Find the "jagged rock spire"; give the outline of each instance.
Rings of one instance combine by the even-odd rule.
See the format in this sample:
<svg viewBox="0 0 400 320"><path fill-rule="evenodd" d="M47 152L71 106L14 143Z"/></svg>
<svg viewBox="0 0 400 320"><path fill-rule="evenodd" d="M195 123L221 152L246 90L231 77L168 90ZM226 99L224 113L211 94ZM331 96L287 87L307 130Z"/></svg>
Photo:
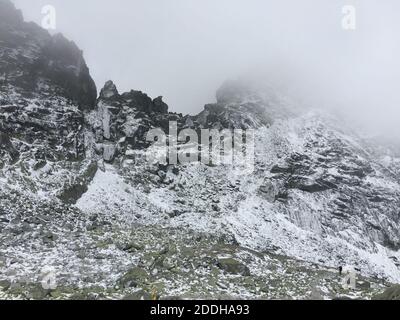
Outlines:
<svg viewBox="0 0 400 320"><path fill-rule="evenodd" d="M110 80L106 82L103 88L100 93L100 99L106 99L119 95L116 85L113 83L114 82Z"/></svg>
<svg viewBox="0 0 400 320"><path fill-rule="evenodd" d="M168 105L162 101L163 97L161 95L153 100L154 111L162 113L167 113L168 111Z"/></svg>

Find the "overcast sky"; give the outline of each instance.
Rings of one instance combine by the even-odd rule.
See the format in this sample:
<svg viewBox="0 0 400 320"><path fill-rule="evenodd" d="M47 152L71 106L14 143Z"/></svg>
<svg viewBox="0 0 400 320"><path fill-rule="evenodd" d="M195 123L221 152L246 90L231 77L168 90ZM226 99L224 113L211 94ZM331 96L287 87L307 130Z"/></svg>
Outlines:
<svg viewBox="0 0 400 320"><path fill-rule="evenodd" d="M42 17L41 10L44 5L51 4L57 9L57 30L76 42L83 50L92 75L100 89L106 80L111 79L116 83L120 91L135 89L145 91L152 97L163 95L171 110L184 113L195 113L201 110L205 103L213 102L216 90L224 80L253 70L263 70L276 76L280 72L296 79L307 95L321 98L321 103L350 111L370 126L377 125L381 128L397 129L400 116L400 1L396 0L112 0L14 0L15 5L23 10L26 19L40 23ZM343 5L353 5L356 9L356 31L347 31L342 28Z"/></svg>

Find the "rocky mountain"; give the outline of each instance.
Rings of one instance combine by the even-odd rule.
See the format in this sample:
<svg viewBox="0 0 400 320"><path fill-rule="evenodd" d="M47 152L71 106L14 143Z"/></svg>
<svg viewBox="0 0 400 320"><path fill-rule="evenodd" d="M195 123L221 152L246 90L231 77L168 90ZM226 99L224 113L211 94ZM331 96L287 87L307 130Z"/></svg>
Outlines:
<svg viewBox="0 0 400 320"><path fill-rule="evenodd" d="M94 108L97 96L96 88L82 55L82 51L73 43L60 34L53 36L35 24L24 22L21 12L15 10L14 6L8 1L2 1L0 5L1 41L1 85L4 91L8 87L15 93L27 98L46 98L54 96L65 98L76 104L83 110L89 110Z"/></svg>
<svg viewBox="0 0 400 320"><path fill-rule="evenodd" d="M35 24L24 22L22 15L9 0L0 0L0 292L0 297L51 298L95 298L114 297L149 298L175 296L190 298L209 297L288 298L334 298L342 295L369 298L386 284L400 281L400 234L399 230L400 158L389 146L361 137L332 115L322 111L303 107L272 86L255 87L241 81L228 81L218 90L215 103L207 105L198 115L184 115L170 112L161 97L153 99L141 91L119 93L112 81L106 83L98 95L80 49L61 35L52 35ZM168 134L170 121L176 121L178 129L252 129L255 134L255 158L250 170L228 164L204 164L200 162L177 164L146 161L146 155L164 151L145 139L150 129L161 128ZM352 292L344 291L334 269L347 265L354 265L361 272L358 290ZM38 284L47 273L43 269L52 268L58 284L57 289L45 289ZM198 144L191 144L192 151L203 147Z"/></svg>

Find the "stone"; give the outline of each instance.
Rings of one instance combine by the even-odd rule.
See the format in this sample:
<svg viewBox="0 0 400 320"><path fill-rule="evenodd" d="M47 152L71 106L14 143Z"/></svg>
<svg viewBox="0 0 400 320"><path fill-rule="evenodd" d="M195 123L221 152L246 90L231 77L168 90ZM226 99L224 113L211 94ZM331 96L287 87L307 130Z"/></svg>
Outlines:
<svg viewBox="0 0 400 320"><path fill-rule="evenodd" d="M11 282L8 280L0 280L0 290L7 291L11 286Z"/></svg>
<svg viewBox="0 0 400 320"><path fill-rule="evenodd" d="M35 24L24 22L20 11L15 9L14 5L7 1L0 1L0 20L2 24L7 24L8 28L1 28L2 47L7 47L14 51L14 60L3 56L0 66L0 75L4 73L8 84L13 86L21 93L25 94L30 91L35 91L36 95L44 96L56 93L74 102L83 110L89 110L94 108L97 97L97 90L81 51L74 42L70 41L60 34L52 35ZM15 36L22 32L24 36ZM30 54L29 60L25 57ZM48 86L42 86L44 82Z"/></svg>
<svg viewBox="0 0 400 320"><path fill-rule="evenodd" d="M111 81L107 81L104 86L99 95L100 99L109 99L113 97L118 96L118 91L114 83L110 80Z"/></svg>
<svg viewBox="0 0 400 320"><path fill-rule="evenodd" d="M61 298L63 294L61 290L55 289L57 290L53 290L50 292L50 296L55 299Z"/></svg>
<svg viewBox="0 0 400 320"><path fill-rule="evenodd" d="M43 287L39 284L37 285L36 285L31 288L30 289L28 295L29 298L35 300L42 300L46 298L49 295L50 291L46 289L42 288Z"/></svg>
<svg viewBox="0 0 400 320"><path fill-rule="evenodd" d="M123 288L136 287L143 283L144 283L148 280L149 276L147 272L143 269L139 267L135 267L131 269L124 275L124 276L119 279L119 283Z"/></svg>
<svg viewBox="0 0 400 320"><path fill-rule="evenodd" d="M171 218L175 218L180 216L185 212L183 212L179 210L175 209L176 210L173 210L169 212L168 211L168 216Z"/></svg>
<svg viewBox="0 0 400 320"><path fill-rule="evenodd" d="M168 105L162 101L162 97L160 96L153 100L153 111L161 113L167 113L168 111Z"/></svg>
<svg viewBox="0 0 400 320"><path fill-rule="evenodd" d="M131 252L129 253L142 250L145 248L143 246L133 242L132 242L125 244L121 246L122 251Z"/></svg>
<svg viewBox="0 0 400 320"><path fill-rule="evenodd" d="M251 276L249 268L242 263L232 258L220 258L219 260L218 258L217 266L221 269L228 273L246 276Z"/></svg>

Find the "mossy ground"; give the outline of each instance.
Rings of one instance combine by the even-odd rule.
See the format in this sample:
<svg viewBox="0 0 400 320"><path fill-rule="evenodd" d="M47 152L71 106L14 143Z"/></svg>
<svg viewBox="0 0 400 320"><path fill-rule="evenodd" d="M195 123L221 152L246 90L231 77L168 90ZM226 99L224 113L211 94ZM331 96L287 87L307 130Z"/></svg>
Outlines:
<svg viewBox="0 0 400 320"><path fill-rule="evenodd" d="M369 299L384 290L386 284L359 276L357 290L345 290L342 286L342 279L336 271L325 267L292 259L269 252L259 252L241 247L234 243L210 235L194 233L189 230L148 226L122 227L101 222L85 231L85 235L74 235L83 239L72 251L76 253L76 260L72 263L80 265L76 272L68 271L68 265L56 275L58 286L52 290L44 290L38 277L36 282L30 278L4 277L4 286L0 285L0 299L187 299L332 299L344 297ZM53 240L54 245L63 239L59 236Z"/></svg>

